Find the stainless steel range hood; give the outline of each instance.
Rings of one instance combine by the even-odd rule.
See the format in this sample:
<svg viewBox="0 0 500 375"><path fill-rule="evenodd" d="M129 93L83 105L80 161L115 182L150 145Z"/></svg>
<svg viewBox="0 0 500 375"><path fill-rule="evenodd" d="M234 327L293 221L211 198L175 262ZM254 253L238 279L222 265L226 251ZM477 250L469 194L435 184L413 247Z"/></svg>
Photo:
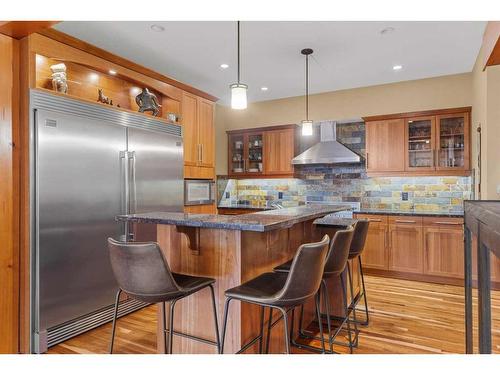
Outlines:
<svg viewBox="0 0 500 375"><path fill-rule="evenodd" d="M361 161L361 157L336 140L336 121L324 121L319 123L320 127L320 142L311 147L299 155L292 159L292 164L296 165L307 164L327 164L350 163L358 163Z"/></svg>

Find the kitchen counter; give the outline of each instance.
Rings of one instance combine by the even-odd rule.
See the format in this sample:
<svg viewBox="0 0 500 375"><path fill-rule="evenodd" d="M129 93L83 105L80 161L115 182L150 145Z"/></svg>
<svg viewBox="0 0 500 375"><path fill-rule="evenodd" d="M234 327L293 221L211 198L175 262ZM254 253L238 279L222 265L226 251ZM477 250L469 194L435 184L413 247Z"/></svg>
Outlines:
<svg viewBox="0 0 500 375"><path fill-rule="evenodd" d="M313 205L315 206L301 206L253 213L234 216L230 215L194 214L174 212L157 212L128 215L121 215L117 216L117 221L126 221L142 223L164 224L191 227L232 230L265 232L278 229L288 228L296 224L304 221L313 220L328 214L349 209L346 206Z"/></svg>
<svg viewBox="0 0 500 375"><path fill-rule="evenodd" d="M273 210L277 209L275 207L267 206L258 206L247 204L223 204L216 207L219 209L234 209L249 210L264 211Z"/></svg>
<svg viewBox="0 0 500 375"><path fill-rule="evenodd" d="M356 214L363 214L386 215L409 216L434 216L451 217L455 217L459 218L464 217L464 213L462 212L435 211L411 211L395 210L373 209L362 209L353 211Z"/></svg>

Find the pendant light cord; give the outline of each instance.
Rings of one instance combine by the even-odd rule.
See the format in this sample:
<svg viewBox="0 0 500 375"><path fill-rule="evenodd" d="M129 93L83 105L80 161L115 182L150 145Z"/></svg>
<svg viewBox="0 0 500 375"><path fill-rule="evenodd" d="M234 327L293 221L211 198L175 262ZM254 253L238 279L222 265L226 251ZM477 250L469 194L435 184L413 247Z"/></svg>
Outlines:
<svg viewBox="0 0 500 375"><path fill-rule="evenodd" d="M308 84L309 86L308 71L308 61L309 55L306 55L306 65L305 63L306 71L306 119L308 122L309 118L308 114L309 104L308 106L309 99L308 94L309 96Z"/></svg>
<svg viewBox="0 0 500 375"><path fill-rule="evenodd" d="M237 21L237 81L239 85L240 83L240 21Z"/></svg>

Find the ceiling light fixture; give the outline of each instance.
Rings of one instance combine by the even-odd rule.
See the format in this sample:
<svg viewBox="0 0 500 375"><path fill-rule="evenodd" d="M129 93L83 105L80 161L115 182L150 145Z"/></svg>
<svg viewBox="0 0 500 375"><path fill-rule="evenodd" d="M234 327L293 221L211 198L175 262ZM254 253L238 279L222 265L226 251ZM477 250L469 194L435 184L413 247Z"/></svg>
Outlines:
<svg viewBox="0 0 500 375"><path fill-rule="evenodd" d="M396 70L401 70L403 68L402 65L394 65L393 68L393 70L398 71Z"/></svg>
<svg viewBox="0 0 500 375"><path fill-rule="evenodd" d="M268 91L268 87L261 87L261 90L264 91Z"/></svg>
<svg viewBox="0 0 500 375"><path fill-rule="evenodd" d="M247 109L247 94L248 86L240 82L240 21L237 21L237 83L235 83L230 85L231 93L231 107L234 109Z"/></svg>
<svg viewBox="0 0 500 375"><path fill-rule="evenodd" d="M110 71L109 69L109 74L114 75L118 74L117 73L116 71L111 69Z"/></svg>
<svg viewBox="0 0 500 375"><path fill-rule="evenodd" d="M152 31L158 32L162 32L166 29L162 26L157 24L152 24L154 25L150 25L152 26L150 27Z"/></svg>
<svg viewBox="0 0 500 375"><path fill-rule="evenodd" d="M301 53L306 56L305 57L305 101L306 115L306 119L301 121L302 127L302 136L311 136L313 133L313 124L312 120L309 120L309 66L308 61L309 55L313 54L313 50L309 48L301 49Z"/></svg>
<svg viewBox="0 0 500 375"><path fill-rule="evenodd" d="M226 69L230 66L229 65L224 63L220 65L220 68L225 69Z"/></svg>
<svg viewBox="0 0 500 375"><path fill-rule="evenodd" d="M386 35L391 33L395 31L396 30L392 27L389 27L382 29L380 32L381 35Z"/></svg>

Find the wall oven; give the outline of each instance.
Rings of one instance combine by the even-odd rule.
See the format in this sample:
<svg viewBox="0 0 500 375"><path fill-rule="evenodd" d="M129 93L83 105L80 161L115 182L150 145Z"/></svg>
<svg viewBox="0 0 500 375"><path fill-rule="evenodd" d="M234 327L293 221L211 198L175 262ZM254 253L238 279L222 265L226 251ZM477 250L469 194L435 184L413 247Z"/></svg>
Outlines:
<svg viewBox="0 0 500 375"><path fill-rule="evenodd" d="M215 200L215 182L212 180L194 180L190 179L184 181L184 204L187 206L200 205L213 204Z"/></svg>

